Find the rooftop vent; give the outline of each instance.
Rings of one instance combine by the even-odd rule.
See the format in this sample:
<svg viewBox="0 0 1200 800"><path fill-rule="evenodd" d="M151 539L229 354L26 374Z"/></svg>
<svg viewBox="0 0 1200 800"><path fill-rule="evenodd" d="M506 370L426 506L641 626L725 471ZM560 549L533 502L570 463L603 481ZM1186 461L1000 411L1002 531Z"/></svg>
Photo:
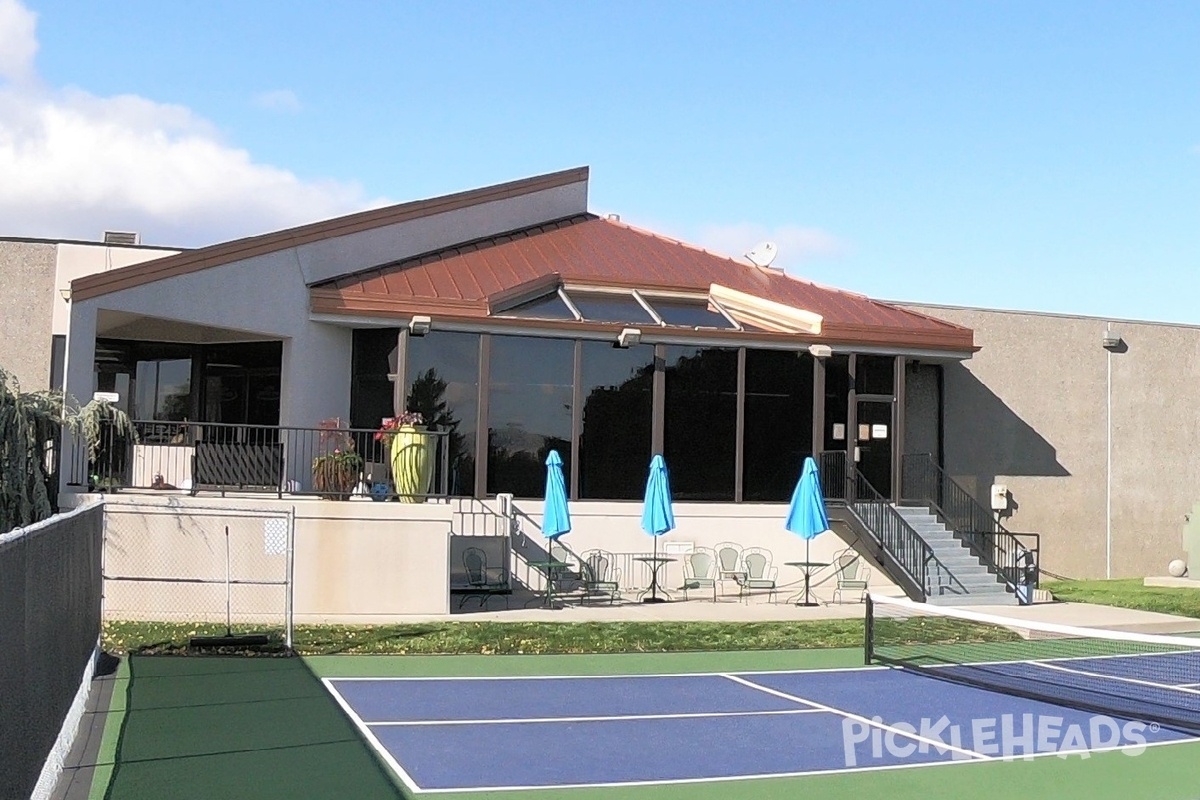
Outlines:
<svg viewBox="0 0 1200 800"><path fill-rule="evenodd" d="M134 232L104 231L103 243L111 245L138 245L140 242L140 237L138 233Z"/></svg>
<svg viewBox="0 0 1200 800"><path fill-rule="evenodd" d="M616 213L607 213L607 219L611 221L618 222L620 221L620 215Z"/></svg>

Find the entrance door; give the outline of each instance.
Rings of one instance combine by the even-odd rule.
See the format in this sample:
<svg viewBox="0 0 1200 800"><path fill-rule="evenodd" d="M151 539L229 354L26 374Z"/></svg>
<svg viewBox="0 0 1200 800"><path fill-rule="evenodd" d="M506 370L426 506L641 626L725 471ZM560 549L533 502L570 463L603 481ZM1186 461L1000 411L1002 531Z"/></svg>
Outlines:
<svg viewBox="0 0 1200 800"><path fill-rule="evenodd" d="M893 441L892 418L892 403L888 401L858 401L857 408L856 454L858 469L874 489L885 498L891 499L892 483L892 451Z"/></svg>

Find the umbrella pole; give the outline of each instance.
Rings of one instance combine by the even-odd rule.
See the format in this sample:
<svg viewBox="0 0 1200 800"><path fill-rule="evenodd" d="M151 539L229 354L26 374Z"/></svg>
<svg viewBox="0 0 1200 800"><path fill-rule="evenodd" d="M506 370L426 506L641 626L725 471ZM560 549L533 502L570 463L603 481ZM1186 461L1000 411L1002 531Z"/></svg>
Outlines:
<svg viewBox="0 0 1200 800"><path fill-rule="evenodd" d="M652 599L657 599L656 590L657 592L657 547L658 537L657 535L653 537L654 542L653 553L654 561L651 566L652 568Z"/></svg>
<svg viewBox="0 0 1200 800"><path fill-rule="evenodd" d="M806 554L805 559L806 563L805 572L805 602L806 606L811 604L810 585L811 566L810 549L811 539L806 538Z"/></svg>

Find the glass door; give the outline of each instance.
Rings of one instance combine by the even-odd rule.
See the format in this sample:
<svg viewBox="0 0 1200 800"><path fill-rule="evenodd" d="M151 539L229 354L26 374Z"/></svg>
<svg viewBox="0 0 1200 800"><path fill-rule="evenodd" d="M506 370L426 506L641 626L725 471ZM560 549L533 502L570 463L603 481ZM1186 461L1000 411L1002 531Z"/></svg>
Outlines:
<svg viewBox="0 0 1200 800"><path fill-rule="evenodd" d="M892 401L858 401L857 408L857 424L855 454L858 469L874 489L885 498L891 499L892 483Z"/></svg>

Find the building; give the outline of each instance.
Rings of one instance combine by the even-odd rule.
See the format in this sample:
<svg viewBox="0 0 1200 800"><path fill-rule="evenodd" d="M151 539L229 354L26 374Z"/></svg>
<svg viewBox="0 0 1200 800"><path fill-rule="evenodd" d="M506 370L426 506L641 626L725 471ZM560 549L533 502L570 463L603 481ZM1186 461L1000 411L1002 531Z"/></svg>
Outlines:
<svg viewBox="0 0 1200 800"><path fill-rule="evenodd" d="M547 451L557 449L565 461L579 545L633 551L645 546L636 519L649 456L665 455L682 519L677 550L734 539L773 550L778 564L806 553L778 522L805 455L818 455L842 540L819 543L815 559L851 543L877 564L878 578L916 595L1014 593L1039 557L1043 568L1077 576L1146 574L1176 557L1195 479L1182 464L1169 479L1172 494L1161 503L1140 469L1174 447L1181 459L1195 438L1188 423L1175 444L1147 440L1121 427L1158 399L1144 382L1163 356L1154 346L1195 339L1191 328L1122 324L1121 334L1148 347L1102 346L1105 321L890 303L801 281L772 268L721 256L588 212L586 167L382 209L171 255L73 280L65 385L77 397L108 391L142 428L137 446L112 446L101 471L75 453L62 478L69 492L113 487L272 492L276 501L332 492L313 464L335 436L360 455L365 482L391 482L389 454L373 437L383 418L418 409L438 430L431 494L493 506L509 494L530 524L537 518ZM421 520L460 534L465 517L430 503L353 507L376 520ZM939 534L920 513L933 507L960 535ZM445 575L455 558L444 556L425 573ZM325 500L329 517L352 513ZM1071 358L1048 357L1048 342Z"/></svg>
<svg viewBox="0 0 1200 800"><path fill-rule="evenodd" d="M96 242L0 237L0 273L4 279L5 290L0 296L0 365L16 376L26 390L62 388L66 338L69 316L70 281L82 276L119 268L180 252L176 249L138 245L136 234L107 232L103 242Z"/></svg>

